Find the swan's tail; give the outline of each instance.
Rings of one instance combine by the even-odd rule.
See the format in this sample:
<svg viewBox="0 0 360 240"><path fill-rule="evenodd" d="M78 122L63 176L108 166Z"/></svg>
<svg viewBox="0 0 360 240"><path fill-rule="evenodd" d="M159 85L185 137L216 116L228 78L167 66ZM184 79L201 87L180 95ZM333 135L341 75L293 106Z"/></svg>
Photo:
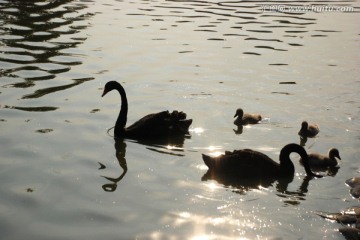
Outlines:
<svg viewBox="0 0 360 240"><path fill-rule="evenodd" d="M178 123L179 127L183 132L187 133L189 130L189 128L192 123L192 119L188 119L184 120L180 120Z"/></svg>
<svg viewBox="0 0 360 240"><path fill-rule="evenodd" d="M182 112L183 111L179 112L175 110L170 114L174 127L175 125L176 127L174 128L179 130L179 131L184 133L188 133L190 125L192 124L192 119L186 119L186 113Z"/></svg>
<svg viewBox="0 0 360 240"><path fill-rule="evenodd" d="M208 167L210 169L211 169L213 165L213 161L211 157L207 155L203 154L202 153L202 157L204 162Z"/></svg>
<svg viewBox="0 0 360 240"><path fill-rule="evenodd" d="M175 110L171 113L171 117L176 120L185 120L186 118L186 113L185 113L181 111L180 112L176 110Z"/></svg>

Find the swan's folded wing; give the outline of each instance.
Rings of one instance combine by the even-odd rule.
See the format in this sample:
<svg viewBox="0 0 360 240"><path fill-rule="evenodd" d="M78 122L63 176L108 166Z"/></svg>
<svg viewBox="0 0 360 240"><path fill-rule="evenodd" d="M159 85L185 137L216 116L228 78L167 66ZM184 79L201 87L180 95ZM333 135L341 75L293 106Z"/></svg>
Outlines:
<svg viewBox="0 0 360 240"><path fill-rule="evenodd" d="M164 111L162 112L149 114L140 119L125 129L128 132L134 133L138 132L139 134L142 133L148 132L155 131L163 126L166 126L170 115L168 111Z"/></svg>
<svg viewBox="0 0 360 240"><path fill-rule="evenodd" d="M177 133L186 133L191 123L191 119L185 119L187 115L182 112L178 113L166 111L156 113L150 114L145 116L130 126L126 128L127 134L131 136L155 136L160 135L158 136Z"/></svg>

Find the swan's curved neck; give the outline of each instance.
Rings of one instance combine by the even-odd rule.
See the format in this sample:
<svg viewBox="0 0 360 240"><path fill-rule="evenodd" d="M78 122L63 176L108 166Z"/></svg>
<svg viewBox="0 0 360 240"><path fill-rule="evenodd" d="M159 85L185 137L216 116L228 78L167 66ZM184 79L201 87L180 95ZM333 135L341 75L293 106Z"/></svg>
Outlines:
<svg viewBox="0 0 360 240"><path fill-rule="evenodd" d="M279 159L280 161L280 171L281 175L294 175L295 171L295 168L290 158L290 154L296 151L289 149L290 148L286 146L281 150Z"/></svg>
<svg viewBox="0 0 360 240"><path fill-rule="evenodd" d="M121 107L120 112L117 119L114 130L116 136L120 136L124 135L126 123L127 122L128 104L126 94L124 88L119 84L116 88L118 91L121 97Z"/></svg>
<svg viewBox="0 0 360 240"><path fill-rule="evenodd" d="M303 159L303 163L307 176L312 176L314 175L310 168L308 155L304 149L304 148L299 145L295 144L288 144L281 150L280 155L280 164L281 172L284 173L290 174L290 170L293 175L295 171L294 166L290 158L290 154L293 152L298 153L301 157Z"/></svg>

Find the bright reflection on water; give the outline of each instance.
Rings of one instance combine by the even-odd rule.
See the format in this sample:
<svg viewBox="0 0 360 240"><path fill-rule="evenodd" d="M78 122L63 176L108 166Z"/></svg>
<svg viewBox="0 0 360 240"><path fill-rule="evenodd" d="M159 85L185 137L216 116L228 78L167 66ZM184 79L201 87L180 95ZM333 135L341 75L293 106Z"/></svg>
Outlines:
<svg viewBox="0 0 360 240"><path fill-rule="evenodd" d="M195 127L197 128L193 128L189 130L190 132L195 134L200 135L205 131L204 129L200 127Z"/></svg>
<svg viewBox="0 0 360 240"><path fill-rule="evenodd" d="M220 188L215 182L211 182L204 185L211 191L214 191L219 188Z"/></svg>
<svg viewBox="0 0 360 240"><path fill-rule="evenodd" d="M360 173L358 165L360 120L359 104L359 1L353 1L187 1L135 1L121 0L88 1L76 0L34 1L0 0L0 181L0 233L6 239L293 239L345 239L337 230L342 225L319 218L313 211L336 212L359 203L349 193L344 181ZM320 179L309 179L295 154L291 155L295 168L294 179L278 179L261 182L246 180L232 182L208 174L201 153L216 156L235 149L249 148L262 152L278 162L280 149L289 142L301 143L308 152L326 153L330 147L338 147L341 156L340 167L326 173L327 177ZM138 141L126 139L113 139L112 129L119 110L120 96L114 92L101 99L104 84L111 79L123 83L129 102L128 125L149 113L175 109L183 111L193 120L189 135L179 138L167 138L154 141ZM246 112L262 113L263 119L260 124L237 127L233 124L235 110L240 107ZM316 6L349 7L350 11L306 11L298 12L264 11L279 5L289 8L295 6ZM320 124L320 133L316 138L301 139L297 134L303 119Z"/></svg>

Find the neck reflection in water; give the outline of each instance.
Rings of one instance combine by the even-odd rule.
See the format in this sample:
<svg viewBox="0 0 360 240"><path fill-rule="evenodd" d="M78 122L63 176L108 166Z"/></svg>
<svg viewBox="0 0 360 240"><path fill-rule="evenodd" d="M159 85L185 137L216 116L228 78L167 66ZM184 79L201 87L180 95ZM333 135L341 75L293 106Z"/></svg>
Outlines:
<svg viewBox="0 0 360 240"><path fill-rule="evenodd" d="M285 206L290 205L296 205L300 204L300 201L304 201L307 193L310 180L313 179L311 176L304 176L301 184L297 190L293 191L288 190L289 184L293 182L294 178L293 176L289 177L282 177L277 179L265 177L261 179L257 179L247 178L239 179L223 176L225 175L215 175L211 174L211 171L207 171L200 180L205 181L214 180L227 188L229 188L234 192L243 195L245 195L247 192L255 189L268 188L274 185L275 188L278 193L276 195L284 199L283 201Z"/></svg>
<svg viewBox="0 0 360 240"><path fill-rule="evenodd" d="M132 142L146 146L146 149L159 153L164 154L183 157L184 156L184 148L183 148L185 140L191 138L190 135L180 135L176 136L172 136L160 137L156 139L148 140L133 140L127 139L126 141ZM118 138L114 137L115 143L115 155L117 159L122 170L122 172L120 176L116 178L111 177L103 176L102 177L112 182L102 185L103 190L107 192L114 192L117 188L118 183L123 179L126 174L128 169L127 165L126 156L126 148L127 146L124 138ZM105 164L99 162L101 170L106 168ZM111 136L109 132L112 128L110 128L107 133Z"/></svg>
<svg viewBox="0 0 360 240"><path fill-rule="evenodd" d="M125 159L126 153L126 144L122 138L114 138L115 142L115 154L120 166L121 167L123 171L121 175L119 177L115 178L110 177L102 176L103 177L110 181L112 183L104 184L102 187L104 191L109 192L113 192L117 189L117 185L119 181L121 181L126 174L128 169L127 166L126 157Z"/></svg>

